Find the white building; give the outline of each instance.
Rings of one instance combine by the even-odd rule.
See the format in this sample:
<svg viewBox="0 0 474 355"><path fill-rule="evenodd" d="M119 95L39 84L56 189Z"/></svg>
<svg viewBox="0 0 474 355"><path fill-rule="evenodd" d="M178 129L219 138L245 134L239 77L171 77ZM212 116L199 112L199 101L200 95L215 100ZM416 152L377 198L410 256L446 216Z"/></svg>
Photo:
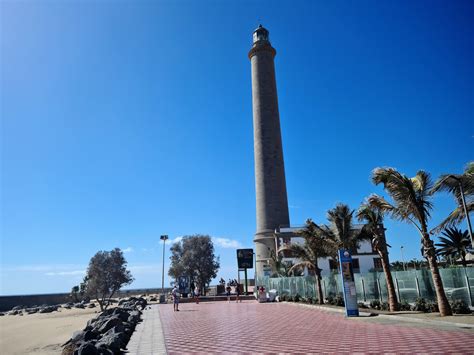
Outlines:
<svg viewBox="0 0 474 355"><path fill-rule="evenodd" d="M370 241L362 241L360 244L358 249L352 251L353 269L355 273L365 273L376 270L381 272L382 270L381 260L377 252L374 251ZM293 227L289 228L280 228L275 231L275 242L276 248L286 244L304 244L304 238L300 237L297 232L302 230L306 227ZM337 270L338 268L336 262L331 258L321 258L318 262L319 269L322 269L322 275L324 275ZM296 264L296 258L283 258L283 262L289 262L292 264ZM364 226L362 224L353 226L354 229L360 229Z"/></svg>

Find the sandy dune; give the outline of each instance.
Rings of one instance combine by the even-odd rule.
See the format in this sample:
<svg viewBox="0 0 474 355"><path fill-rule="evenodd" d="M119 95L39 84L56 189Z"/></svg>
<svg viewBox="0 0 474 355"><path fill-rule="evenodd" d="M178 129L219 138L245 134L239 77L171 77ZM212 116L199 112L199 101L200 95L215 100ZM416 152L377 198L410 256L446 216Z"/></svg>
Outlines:
<svg viewBox="0 0 474 355"><path fill-rule="evenodd" d="M60 308L58 312L39 314L35 314L20 316L13 316L7 315L0 317L0 349L1 354L10 355L16 354L20 355L29 354L60 354L62 350L61 345L69 339L74 331L83 329L89 319L94 317L99 308L85 309L69 309Z"/></svg>

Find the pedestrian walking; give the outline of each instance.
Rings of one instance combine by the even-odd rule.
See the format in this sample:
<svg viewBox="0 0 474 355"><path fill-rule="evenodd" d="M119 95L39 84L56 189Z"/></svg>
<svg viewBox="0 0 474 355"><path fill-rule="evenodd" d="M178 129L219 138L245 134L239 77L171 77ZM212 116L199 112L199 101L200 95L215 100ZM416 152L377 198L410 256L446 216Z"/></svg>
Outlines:
<svg viewBox="0 0 474 355"><path fill-rule="evenodd" d="M174 311L179 311L179 293L177 285L176 284L172 290L173 303Z"/></svg>
<svg viewBox="0 0 474 355"><path fill-rule="evenodd" d="M231 288L230 283L228 283L226 288L226 292L228 303L230 303Z"/></svg>

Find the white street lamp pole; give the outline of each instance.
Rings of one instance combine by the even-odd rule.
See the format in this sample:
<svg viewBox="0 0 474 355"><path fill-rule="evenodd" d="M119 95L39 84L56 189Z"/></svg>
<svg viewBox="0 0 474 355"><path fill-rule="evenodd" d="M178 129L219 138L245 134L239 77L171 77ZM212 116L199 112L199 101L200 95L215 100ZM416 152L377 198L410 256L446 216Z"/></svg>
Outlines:
<svg viewBox="0 0 474 355"><path fill-rule="evenodd" d="M164 296L164 273L165 255L165 245L167 238L168 240L168 235L161 235L160 238L160 240L163 240L163 255L162 278L162 293Z"/></svg>
<svg viewBox="0 0 474 355"><path fill-rule="evenodd" d="M404 247L402 246L400 247L401 251L401 256L402 260L403 270L406 271L405 260L404 261L403 249Z"/></svg>

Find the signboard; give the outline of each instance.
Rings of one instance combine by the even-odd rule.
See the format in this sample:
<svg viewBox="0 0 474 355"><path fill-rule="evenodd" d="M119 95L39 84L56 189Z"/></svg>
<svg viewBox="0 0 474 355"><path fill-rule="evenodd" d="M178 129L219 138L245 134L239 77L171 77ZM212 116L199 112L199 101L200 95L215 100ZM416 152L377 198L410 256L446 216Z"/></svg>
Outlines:
<svg viewBox="0 0 474 355"><path fill-rule="evenodd" d="M263 264L262 267L263 272L263 276L267 277L271 277L272 273L273 269L272 271L272 266L268 264Z"/></svg>
<svg viewBox="0 0 474 355"><path fill-rule="evenodd" d="M178 289L180 294L187 294L190 292L190 288L189 277L185 276L180 276L178 279Z"/></svg>
<svg viewBox="0 0 474 355"><path fill-rule="evenodd" d="M341 273L342 285L344 296L345 305L346 311L346 316L350 317L353 316L359 316L357 297L352 264L352 258L350 252L346 250L340 249L338 253Z"/></svg>
<svg viewBox="0 0 474 355"><path fill-rule="evenodd" d="M237 249L237 254L238 268L247 269L252 269L253 267L253 249Z"/></svg>

